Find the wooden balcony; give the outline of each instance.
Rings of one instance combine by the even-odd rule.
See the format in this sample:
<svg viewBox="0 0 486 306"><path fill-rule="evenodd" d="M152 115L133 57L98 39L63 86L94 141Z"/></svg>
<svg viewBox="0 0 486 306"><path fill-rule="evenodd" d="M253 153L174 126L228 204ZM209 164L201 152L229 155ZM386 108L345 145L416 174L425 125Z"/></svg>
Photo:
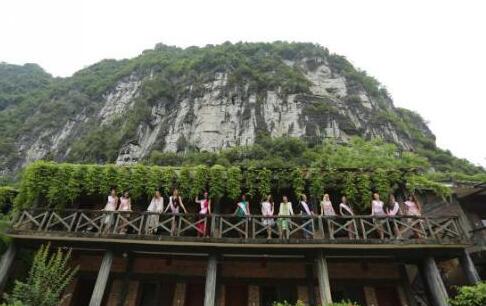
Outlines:
<svg viewBox="0 0 486 306"><path fill-rule="evenodd" d="M256 250L315 249L342 250L361 250L367 254L374 250L433 249L463 249L469 242L456 216L431 217L401 216L397 217L375 217L369 216L337 217L276 216L266 219L258 215L240 218L233 215L216 214L208 215L186 214L159 214L144 212L133 212L127 213L92 210L63 210L30 209L19 212L7 234L16 240L31 241L53 241L66 246L80 244L91 248L102 247L107 244L123 247L131 245L135 248L176 248L193 252L198 248L207 251L213 248ZM285 221L288 225L288 234L279 230L280 226Z"/></svg>

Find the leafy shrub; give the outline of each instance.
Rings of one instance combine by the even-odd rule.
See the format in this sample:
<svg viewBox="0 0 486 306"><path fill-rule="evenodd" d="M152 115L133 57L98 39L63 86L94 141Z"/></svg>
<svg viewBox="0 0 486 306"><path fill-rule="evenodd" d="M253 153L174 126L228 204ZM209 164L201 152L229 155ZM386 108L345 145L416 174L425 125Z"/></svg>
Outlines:
<svg viewBox="0 0 486 306"><path fill-rule="evenodd" d="M486 305L486 282L481 282L471 286L463 286L458 288L458 294L453 298L449 302L451 306L479 306Z"/></svg>
<svg viewBox="0 0 486 306"><path fill-rule="evenodd" d="M35 255L33 261L27 280L24 282L20 281L16 281L13 291L10 295L6 295L6 300L9 306L25 305L26 306L56 306L60 303L64 289L68 286L78 269L77 267L73 268L69 266L71 251L65 253L59 249L50 255L50 245L42 245Z"/></svg>

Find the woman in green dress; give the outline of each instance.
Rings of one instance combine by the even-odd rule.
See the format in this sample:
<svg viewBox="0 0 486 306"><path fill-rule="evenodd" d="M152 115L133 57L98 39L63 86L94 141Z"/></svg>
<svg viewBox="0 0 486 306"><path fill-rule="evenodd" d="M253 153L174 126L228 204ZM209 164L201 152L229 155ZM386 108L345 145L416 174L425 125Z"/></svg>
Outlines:
<svg viewBox="0 0 486 306"><path fill-rule="evenodd" d="M237 207L234 213L238 218L238 224L239 222L238 228L238 232L240 236L241 237L245 236L248 237L244 234L245 230L241 230L240 228L242 224L243 225L245 229L245 222L241 222L246 218L249 217L250 213L250 208L249 203L246 199L246 197L244 193L241 197L241 201L237 203Z"/></svg>
<svg viewBox="0 0 486 306"><path fill-rule="evenodd" d="M288 201L288 197L284 195L280 204L278 216L280 217L278 221L279 225L279 232L280 238L284 238L289 239L290 231L290 229L289 218L282 218L284 217L293 215L292 203Z"/></svg>

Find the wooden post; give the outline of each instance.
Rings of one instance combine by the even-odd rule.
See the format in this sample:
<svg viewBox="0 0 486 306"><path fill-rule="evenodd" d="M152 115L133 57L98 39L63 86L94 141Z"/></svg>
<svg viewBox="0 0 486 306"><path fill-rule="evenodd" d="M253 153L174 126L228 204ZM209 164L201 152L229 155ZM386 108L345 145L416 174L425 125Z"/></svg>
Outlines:
<svg viewBox="0 0 486 306"><path fill-rule="evenodd" d="M89 306L100 306L102 302L105 290L108 280L114 255L113 256L113 252L108 250L104 254L100 268L97 277L95 285L90 301Z"/></svg>
<svg viewBox="0 0 486 306"><path fill-rule="evenodd" d="M129 285L133 270L134 258L133 254L128 252L127 256L126 269L124 275L123 281L120 289L120 293L118 297L117 306L123 306L125 302L128 293Z"/></svg>
<svg viewBox="0 0 486 306"><path fill-rule="evenodd" d="M9 245L9 246L5 253L2 256L0 262L0 292L2 292L7 281L9 274L9 272L11 268L16 255L17 249L13 242Z"/></svg>
<svg viewBox="0 0 486 306"><path fill-rule="evenodd" d="M216 294L216 290L217 268L217 258L215 254L210 254L208 259L206 279L205 292L204 302L204 306L215 306Z"/></svg>
<svg viewBox="0 0 486 306"><path fill-rule="evenodd" d="M408 305L413 306L417 306L417 305L413 291L408 275L405 264L404 264L399 267L400 272L401 282L403 289L405 295L408 302Z"/></svg>
<svg viewBox="0 0 486 306"><path fill-rule="evenodd" d="M308 301L310 306L314 306L317 304L315 300L315 290L314 281L313 266L311 265L306 265L305 269L306 275L306 281L308 293Z"/></svg>
<svg viewBox="0 0 486 306"><path fill-rule="evenodd" d="M482 281L481 280L474 264L467 250L464 250L462 255L459 257L460 263L465 274L466 279L470 284L474 284L480 281Z"/></svg>
<svg viewBox="0 0 486 306"><path fill-rule="evenodd" d="M317 263L317 271L318 277L319 287L320 305L326 305L332 303L332 299L331 294L328 269L327 261L322 252L323 251L319 251L316 259Z"/></svg>
<svg viewBox="0 0 486 306"><path fill-rule="evenodd" d="M435 261L434 258L429 256L424 259L423 264L423 273L427 286L429 290L432 301L432 305L437 306L448 306L448 294Z"/></svg>

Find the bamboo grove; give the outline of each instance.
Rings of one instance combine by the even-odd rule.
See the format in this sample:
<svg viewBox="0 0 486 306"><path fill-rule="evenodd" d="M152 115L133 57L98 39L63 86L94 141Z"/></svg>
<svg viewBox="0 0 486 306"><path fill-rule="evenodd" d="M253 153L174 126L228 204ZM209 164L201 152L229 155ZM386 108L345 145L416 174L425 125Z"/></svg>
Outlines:
<svg viewBox="0 0 486 306"><path fill-rule="evenodd" d="M230 199L237 199L241 193L245 193L253 199L259 199L265 194L284 191L296 194L307 193L313 197L320 198L324 192L338 192L345 195L360 208L365 209L370 201L372 192L378 192L384 199L390 193L398 190L412 192L423 189L432 190L443 197L450 193L448 188L427 179L415 171L408 169L346 169L296 168L281 169L225 167L220 165L208 166L169 167L149 166L138 164L130 166L78 164L59 163L38 161L31 164L24 169L19 189L19 194L15 200L15 207L22 208L37 206L56 208L69 207L75 200L84 195L105 196L113 186L119 191L130 191L132 199L136 201L146 199L152 196L156 189L167 195L174 188L178 188L184 198L193 198L207 189L212 199L220 199L224 197Z"/></svg>

